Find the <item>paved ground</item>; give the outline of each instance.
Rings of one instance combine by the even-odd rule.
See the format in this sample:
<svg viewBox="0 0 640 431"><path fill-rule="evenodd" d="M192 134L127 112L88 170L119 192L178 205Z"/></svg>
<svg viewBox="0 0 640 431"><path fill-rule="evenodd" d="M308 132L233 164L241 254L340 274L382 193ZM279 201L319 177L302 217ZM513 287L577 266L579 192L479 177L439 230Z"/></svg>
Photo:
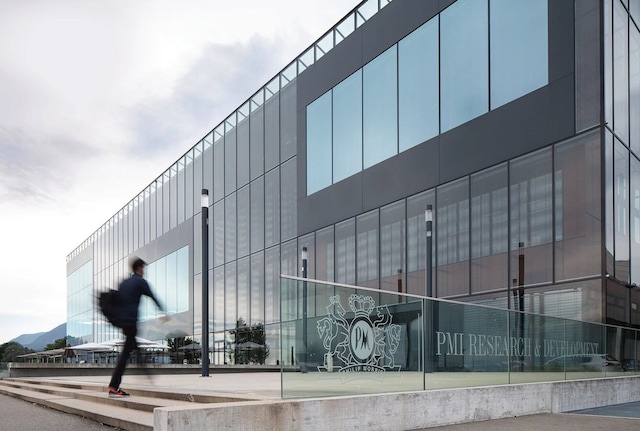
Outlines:
<svg viewBox="0 0 640 431"><path fill-rule="evenodd" d="M76 431L116 431L119 429L98 423L92 420L65 413L5 395L0 395L0 429L4 431L44 431L53 430Z"/></svg>
<svg viewBox="0 0 640 431"><path fill-rule="evenodd" d="M568 431L640 431L640 402L598 408L563 414L543 414L432 428L428 431L553 431L557 430ZM255 399L280 399L281 373L228 373L226 374L213 374L209 377L202 377L196 374L178 375L162 375L150 377L141 375L125 375L122 384L123 389L151 387L168 390L223 394L232 396ZM66 431L111 431L115 429L84 419L4 396L0 396L0 431L35 431L64 429ZM71 377L47 378L52 380L97 383L107 385L109 376L78 376Z"/></svg>

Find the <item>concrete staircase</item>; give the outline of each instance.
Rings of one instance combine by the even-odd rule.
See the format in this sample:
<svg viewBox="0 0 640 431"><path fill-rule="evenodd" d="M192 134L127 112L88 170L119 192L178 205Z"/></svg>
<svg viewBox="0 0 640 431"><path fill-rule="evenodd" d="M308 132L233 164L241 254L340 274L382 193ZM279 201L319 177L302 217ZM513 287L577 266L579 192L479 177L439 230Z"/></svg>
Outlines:
<svg viewBox="0 0 640 431"><path fill-rule="evenodd" d="M0 383L0 393L68 413L88 418L98 422L129 431L152 431L154 427L153 409L157 407L184 406L193 407L197 404L205 404L238 401L246 401L246 399L232 398L202 394L195 394L184 392L172 392L164 390L137 389L127 388L131 396L123 398L109 398L106 385L66 381L29 378L1 378Z"/></svg>

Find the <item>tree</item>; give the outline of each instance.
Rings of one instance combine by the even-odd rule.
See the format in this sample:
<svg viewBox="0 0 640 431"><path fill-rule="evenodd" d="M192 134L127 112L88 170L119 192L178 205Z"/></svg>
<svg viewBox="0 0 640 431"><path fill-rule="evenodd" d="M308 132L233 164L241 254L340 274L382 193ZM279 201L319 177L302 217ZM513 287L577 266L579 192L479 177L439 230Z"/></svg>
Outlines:
<svg viewBox="0 0 640 431"><path fill-rule="evenodd" d="M51 343L47 344L44 349L45 351L47 350L51 350L65 348L67 344L67 342L66 337L55 340L53 343Z"/></svg>
<svg viewBox="0 0 640 431"><path fill-rule="evenodd" d="M269 347L266 343L266 336L263 324L259 323L248 326L241 317L237 322L235 329L229 331L234 347L228 351L228 356L232 363L239 364L264 364L269 354Z"/></svg>
<svg viewBox="0 0 640 431"><path fill-rule="evenodd" d="M171 358L171 363L182 363L182 360L185 356L185 351L179 348L192 344L193 342L192 338L188 337L175 337L173 338L167 338L167 345L168 345Z"/></svg>
<svg viewBox="0 0 640 431"><path fill-rule="evenodd" d="M12 342L5 343L0 346L0 362L15 362L18 356L25 354L34 352L34 350L27 348L16 342L12 341Z"/></svg>

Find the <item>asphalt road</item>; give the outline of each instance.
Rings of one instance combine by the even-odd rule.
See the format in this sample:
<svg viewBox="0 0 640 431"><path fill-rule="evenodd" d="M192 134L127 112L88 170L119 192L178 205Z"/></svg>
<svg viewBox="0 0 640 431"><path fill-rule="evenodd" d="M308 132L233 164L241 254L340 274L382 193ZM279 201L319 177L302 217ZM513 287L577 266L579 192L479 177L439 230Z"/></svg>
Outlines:
<svg viewBox="0 0 640 431"><path fill-rule="evenodd" d="M92 420L65 413L8 396L0 394L0 430L5 431L49 431L54 430L77 431L117 431L120 429L101 424Z"/></svg>

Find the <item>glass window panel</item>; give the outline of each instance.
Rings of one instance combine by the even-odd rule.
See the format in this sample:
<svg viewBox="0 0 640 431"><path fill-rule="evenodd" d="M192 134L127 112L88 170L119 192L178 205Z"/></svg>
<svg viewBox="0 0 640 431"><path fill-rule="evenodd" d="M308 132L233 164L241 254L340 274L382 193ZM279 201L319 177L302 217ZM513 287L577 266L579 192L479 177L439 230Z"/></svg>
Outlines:
<svg viewBox="0 0 640 431"><path fill-rule="evenodd" d="M251 205L250 215L251 219L250 224L251 246L251 251L254 252L264 249L264 235L265 231L264 226L264 177L260 177L251 183L250 188L250 207Z"/></svg>
<svg viewBox="0 0 640 431"><path fill-rule="evenodd" d="M364 169L372 166L395 155L398 151L397 142L397 49L395 44L363 68L363 117Z"/></svg>
<svg viewBox="0 0 640 431"><path fill-rule="evenodd" d="M630 230L631 252L630 266L631 276L631 282L640 286L640 163L635 157L631 157L630 184L631 189L630 212Z"/></svg>
<svg viewBox="0 0 640 431"><path fill-rule="evenodd" d="M281 245L281 266L280 270L282 274L297 276L298 263L297 254L297 241L290 241ZM289 303L295 305L281 309L281 317L282 321L294 319L301 316L301 308L302 298L298 298L295 289L280 290L281 303Z"/></svg>
<svg viewBox="0 0 640 431"><path fill-rule="evenodd" d="M177 307L176 312L184 312L189 310L189 291L190 293L189 284L189 247L185 246L178 251L177 256L177 272L176 276L177 280L176 284L177 296Z"/></svg>
<svg viewBox="0 0 640 431"><path fill-rule="evenodd" d="M265 144L265 150L264 154L265 160L265 171L269 171L279 164L280 160L280 149L279 110L279 97L275 96L270 98L265 104L265 118L264 122Z"/></svg>
<svg viewBox="0 0 640 431"><path fill-rule="evenodd" d="M332 99L332 92L329 91L315 101L307 106L307 133L307 196L332 184L332 113L331 109Z"/></svg>
<svg viewBox="0 0 640 431"><path fill-rule="evenodd" d="M604 37L604 102L605 123L613 124L613 61L612 57L613 23L613 19L612 0L603 0L603 15Z"/></svg>
<svg viewBox="0 0 640 431"><path fill-rule="evenodd" d="M237 131L237 187L241 187L249 183L250 171L249 160L250 156L249 129L249 118L247 117L238 122Z"/></svg>
<svg viewBox="0 0 640 431"><path fill-rule="evenodd" d="M246 186L238 190L237 197L237 249L238 247L237 253L238 257L247 256L250 252L250 203L249 186ZM245 320L248 319L248 315L244 315Z"/></svg>
<svg viewBox="0 0 640 431"><path fill-rule="evenodd" d="M250 270L250 261L249 257L238 260L237 267L237 312L238 320L241 319L248 323L250 319L250 279L251 275Z"/></svg>
<svg viewBox="0 0 640 431"><path fill-rule="evenodd" d="M403 151L421 143L437 135L439 131L439 88L438 15L398 42L399 124L399 151Z"/></svg>
<svg viewBox="0 0 640 431"><path fill-rule="evenodd" d="M441 131L445 132L488 111L488 33L487 0L458 0L441 13L440 41L441 45Z"/></svg>
<svg viewBox="0 0 640 431"><path fill-rule="evenodd" d="M407 198L407 293L425 295L427 291L426 286L425 270L426 264L426 232L425 211L430 203L435 209L435 192L432 190ZM433 263L435 265L435 254L432 249ZM436 221L436 213L434 210L434 226ZM435 237L432 243L432 248L435 248ZM435 270L431 273L435 276Z"/></svg>
<svg viewBox="0 0 640 431"><path fill-rule="evenodd" d="M193 189L195 192L193 203L193 214L197 214L200 213L201 206L201 202L199 197L201 193L203 186L203 159L201 150L199 150L194 153L195 155L193 163L194 172ZM199 145L195 147L196 149Z"/></svg>
<svg viewBox="0 0 640 431"><path fill-rule="evenodd" d="M496 289L504 289L509 286L508 261L508 175L507 164L503 164L471 176L471 200L472 264L471 269L472 293Z"/></svg>
<svg viewBox="0 0 640 431"><path fill-rule="evenodd" d="M333 91L333 182L335 183L352 175L362 170L362 74L360 70L336 86Z"/></svg>
<svg viewBox="0 0 640 431"><path fill-rule="evenodd" d="M436 239L437 247L437 297L443 297L465 294L469 294L469 178L464 178L437 188L437 195Z"/></svg>
<svg viewBox="0 0 640 431"><path fill-rule="evenodd" d="M225 315L225 266L221 266L214 269L214 273L213 278L214 278L213 309L213 331L216 332L224 329Z"/></svg>
<svg viewBox="0 0 640 431"><path fill-rule="evenodd" d="M264 108L261 106L250 113L250 119L250 177L252 181L264 173Z"/></svg>
<svg viewBox="0 0 640 431"><path fill-rule="evenodd" d="M213 173L213 163L214 151L212 145L208 145L203 153L203 188L209 189L209 195L212 196L214 192L213 189L213 184L214 180ZM211 139L212 135L211 134L205 139Z"/></svg>
<svg viewBox="0 0 640 431"><path fill-rule="evenodd" d="M350 219L335 225L335 276L337 282L345 284L355 284L356 278L356 267L355 252L356 248L355 239L355 219Z"/></svg>
<svg viewBox="0 0 640 431"><path fill-rule="evenodd" d="M629 154L621 142L616 139L614 147L614 217L615 239L615 278L624 283L629 281L629 190Z"/></svg>
<svg viewBox="0 0 640 431"><path fill-rule="evenodd" d="M599 131L556 146L554 159L555 203L555 261L556 281L593 275L600 275L601 261L601 206L602 202L600 176L600 136Z"/></svg>
<svg viewBox="0 0 640 431"><path fill-rule="evenodd" d="M611 133L606 128L604 134L605 140L604 144L605 164L605 203L604 207L605 215L605 233L606 263L606 274L614 274L613 262L614 256L614 185L613 162L613 138Z"/></svg>
<svg viewBox="0 0 640 431"><path fill-rule="evenodd" d="M221 200L225 195L225 148L223 135L221 135L214 143L214 169L213 173L214 177L214 187L213 192L214 202Z"/></svg>
<svg viewBox="0 0 640 431"><path fill-rule="evenodd" d="M297 115L296 110L297 106L296 99L296 81L294 80L281 90L280 97L280 153L281 161L287 160L296 154L297 136Z"/></svg>
<svg viewBox="0 0 640 431"><path fill-rule="evenodd" d="M236 180L236 134L237 128L234 129L226 133L224 142L225 144L225 190L227 195L236 190L237 181Z"/></svg>
<svg viewBox="0 0 640 431"><path fill-rule="evenodd" d="M279 169L275 169L265 174L265 245L268 247L277 244L280 240L280 188Z"/></svg>
<svg viewBox="0 0 640 431"><path fill-rule="evenodd" d="M575 3L575 13L576 17L575 32L576 89L576 131L581 131L600 123L602 82L601 67L601 25L600 0L586 0Z"/></svg>
<svg viewBox="0 0 640 431"><path fill-rule="evenodd" d="M357 272L356 283L360 286L375 288L379 288L378 271L378 234L379 218L377 209L368 213L358 216L356 220L357 238L357 248L356 253L358 257L356 265Z"/></svg>
<svg viewBox="0 0 640 431"><path fill-rule="evenodd" d="M225 265L225 329L231 329L235 328L237 321L237 295L236 262L234 262Z"/></svg>
<svg viewBox="0 0 640 431"><path fill-rule="evenodd" d="M213 205L213 215L214 219L213 234L213 243L214 267L224 264L225 242L225 200L217 202Z"/></svg>
<svg viewBox="0 0 640 431"><path fill-rule="evenodd" d="M280 290L280 251L278 246L265 250L265 317L266 323L280 322L280 298L279 294Z"/></svg>
<svg viewBox="0 0 640 431"><path fill-rule="evenodd" d="M614 130L617 135L627 146L629 142L629 84L628 79L629 75L628 31L628 15L622 4L618 1L614 1L614 25L613 36L614 40L613 51L613 71L614 119Z"/></svg>
<svg viewBox="0 0 640 431"><path fill-rule="evenodd" d="M491 68L491 110L501 106L543 86L548 83L548 21L547 0L529 0L525 1L503 0L491 0L490 16Z"/></svg>
<svg viewBox="0 0 640 431"><path fill-rule="evenodd" d="M281 241L293 238L297 235L297 159L293 158L282 164L281 169Z"/></svg>
<svg viewBox="0 0 640 431"><path fill-rule="evenodd" d="M319 230L316 235L316 257L315 268L316 272L315 277L319 280L334 281L334 267L335 263L334 254L334 226L329 226L329 227Z"/></svg>
<svg viewBox="0 0 640 431"><path fill-rule="evenodd" d="M237 255L237 212L236 193L233 193L225 198L225 262L229 262L235 260Z"/></svg>
<svg viewBox="0 0 640 431"><path fill-rule="evenodd" d="M525 285L552 281L552 235L553 225L552 202L552 160L551 147L512 161L510 166L511 256L511 285ZM520 265L520 260L524 258L524 269Z"/></svg>
<svg viewBox="0 0 640 431"><path fill-rule="evenodd" d="M178 278L177 280L178 268L177 263L178 253L174 252L166 256L166 271L165 290L166 292L164 305L168 314L175 314L177 311L177 294Z"/></svg>
<svg viewBox="0 0 640 431"><path fill-rule="evenodd" d="M265 289L265 278L264 253L261 252L251 256L251 276L250 293L251 297L250 302L251 306L250 310L251 316L250 323L255 324L264 323L264 309L265 299L264 295Z"/></svg>
<svg viewBox="0 0 640 431"><path fill-rule="evenodd" d="M188 219L192 217L194 213L194 199L195 195L194 188L194 173L192 160L189 156L187 159L185 170L185 219Z"/></svg>
<svg viewBox="0 0 640 431"><path fill-rule="evenodd" d="M629 96L630 122L630 145L633 151L640 156L640 31L631 23L630 27L629 44L630 42L629 51L629 74L630 92ZM640 20L640 15L637 19Z"/></svg>
<svg viewBox="0 0 640 431"><path fill-rule="evenodd" d="M405 243L406 231L405 226L406 214L405 201L404 200L388 205L380 209L380 254L381 288L384 290L406 292L406 286L405 275L406 271L405 264L406 260L405 253Z"/></svg>

